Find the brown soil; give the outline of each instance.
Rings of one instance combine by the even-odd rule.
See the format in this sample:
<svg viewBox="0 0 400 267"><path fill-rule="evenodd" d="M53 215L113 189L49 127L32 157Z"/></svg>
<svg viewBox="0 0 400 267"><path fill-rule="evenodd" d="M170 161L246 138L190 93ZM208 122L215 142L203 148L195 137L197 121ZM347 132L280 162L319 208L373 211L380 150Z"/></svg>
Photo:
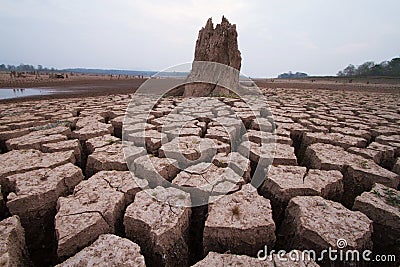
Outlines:
<svg viewBox="0 0 400 267"><path fill-rule="evenodd" d="M50 95L42 95L21 97L17 98L0 100L0 103L16 103L28 100L41 100L59 98L82 97L132 93L146 81L146 78L138 78L131 76L127 76L121 75L119 79L118 76L102 75L76 74L67 78L61 79L50 78L43 74L38 78L33 75L28 75L24 78L18 78L10 79L8 73L0 72L0 90L3 88L47 88L61 91ZM400 94L400 78L381 78L377 77L369 78L346 78L334 77L326 78L322 77L320 78L290 79L253 79L259 88L270 88L277 89L281 88L290 89L308 89L342 91L361 91L385 93L393 93Z"/></svg>
<svg viewBox="0 0 400 267"><path fill-rule="evenodd" d="M319 78L295 79L253 79L259 87L276 89L280 88L291 89L309 89L343 91L363 91L385 93L400 93L400 79L398 78L365 78L350 78L332 77L326 78L323 77Z"/></svg>

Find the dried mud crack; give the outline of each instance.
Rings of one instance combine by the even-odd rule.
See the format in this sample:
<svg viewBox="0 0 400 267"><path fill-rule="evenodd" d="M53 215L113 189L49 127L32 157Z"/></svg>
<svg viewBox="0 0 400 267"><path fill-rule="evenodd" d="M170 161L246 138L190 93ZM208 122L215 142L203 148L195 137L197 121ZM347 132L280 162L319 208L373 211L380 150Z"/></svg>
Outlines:
<svg viewBox="0 0 400 267"><path fill-rule="evenodd" d="M352 249L370 249L375 253L394 253L400 258L398 247L400 236L400 195L399 190L400 158L399 93L279 88L261 88L270 106L271 114L264 113L262 120L256 120L248 106L239 99L220 97L199 98L196 113L189 112L182 97L161 98L146 120L146 134L138 134L143 125L139 121L133 122L123 129L122 122L132 95L97 96L93 97L37 100L1 104L0 109L0 180L1 188L0 211L0 242L4 248L0 257L21 266L85 265L85 258L97 263L111 260L103 256L118 248L129 266L205 266L237 263L273 266L278 260L260 262L255 255L265 244L272 249L298 250L323 249L326 244L336 247L336 239L345 238ZM256 190L250 185L258 163L269 160L271 165L260 188ZM197 207L175 207L174 202L194 203L199 200L217 200ZM124 129L128 132L129 152L124 155L122 137ZM222 127L214 118L223 116L228 127ZM272 158L268 152L270 140L276 150ZM183 123L180 131L175 131L173 121ZM308 266L325 266L323 262L310 262ZM152 194L166 198L167 202L158 201ZM129 167L135 168L135 177L129 171ZM232 135L237 142L230 143Z"/></svg>

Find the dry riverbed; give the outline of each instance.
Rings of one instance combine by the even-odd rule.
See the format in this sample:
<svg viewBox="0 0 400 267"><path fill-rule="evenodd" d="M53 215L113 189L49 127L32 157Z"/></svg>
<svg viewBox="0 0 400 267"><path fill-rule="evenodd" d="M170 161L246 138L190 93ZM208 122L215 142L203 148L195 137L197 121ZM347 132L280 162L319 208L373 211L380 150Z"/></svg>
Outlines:
<svg viewBox="0 0 400 267"><path fill-rule="evenodd" d="M375 253L395 254L400 260L400 197L399 186L400 164L400 94L395 90L389 92L352 90L302 89L271 87L260 87L273 113L258 121L240 99L220 97L199 99L199 115L212 101L214 109L209 116L234 117L233 110L244 124L245 130L233 122L228 129L203 117L191 118L183 108L174 109L185 100L179 97L161 98L147 119L145 137L140 131L143 127L133 124L128 128L132 145L128 154L135 176L130 173L123 151L122 136L123 119L132 94L122 92L106 95L36 99L4 102L0 106L0 218L0 265L27 266L32 262L37 265L83 266L107 262L111 265L146 266L221 266L238 264L268 266L281 266L275 255L272 262L262 262L256 258L257 252L267 246L272 249L321 251L329 246L336 248L338 239L345 239L348 245L345 249L371 250ZM275 157L263 184L257 190L249 184L259 161L265 159L262 146L273 133L276 144ZM177 149L195 164L182 171L164 157L175 153ZM209 205L190 207L194 194L220 198ZM172 130L160 131L171 123L167 117L171 112L176 121L186 121L183 130L177 133ZM249 157L233 151L233 145L250 147ZM218 152L213 159L202 158L212 146ZM245 134L249 139L238 144L231 144L230 135L241 141ZM184 190L165 186L165 181L182 188L193 188L197 190ZM214 181L217 174L225 174L223 181ZM327 263L310 261L308 267ZM212 161L210 166L201 165L203 160ZM268 125L275 125L276 130L271 133ZM165 204L160 198L176 205Z"/></svg>

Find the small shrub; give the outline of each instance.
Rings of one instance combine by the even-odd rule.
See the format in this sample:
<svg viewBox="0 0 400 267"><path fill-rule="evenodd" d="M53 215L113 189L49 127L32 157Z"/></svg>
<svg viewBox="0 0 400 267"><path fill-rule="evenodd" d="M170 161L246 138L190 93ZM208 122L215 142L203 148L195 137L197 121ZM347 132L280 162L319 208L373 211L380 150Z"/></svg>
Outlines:
<svg viewBox="0 0 400 267"><path fill-rule="evenodd" d="M359 166L364 169L369 169L370 168L368 164L368 161L367 160L359 162Z"/></svg>
<svg viewBox="0 0 400 267"><path fill-rule="evenodd" d="M399 207L400 201L400 195L397 194L393 189L389 188L385 188L384 187L383 192L381 192L375 189L371 192L376 195L380 198L382 198L389 204L395 207Z"/></svg>
<svg viewBox="0 0 400 267"><path fill-rule="evenodd" d="M234 206L231 211L232 211L232 215L234 216L238 216L239 217L241 213L240 210L239 206Z"/></svg>

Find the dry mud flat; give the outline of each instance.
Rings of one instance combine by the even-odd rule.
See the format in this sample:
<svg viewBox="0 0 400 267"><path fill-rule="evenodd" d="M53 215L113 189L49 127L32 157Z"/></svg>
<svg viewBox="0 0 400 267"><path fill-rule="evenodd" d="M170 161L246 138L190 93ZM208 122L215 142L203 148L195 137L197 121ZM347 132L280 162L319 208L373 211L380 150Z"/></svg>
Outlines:
<svg viewBox="0 0 400 267"><path fill-rule="evenodd" d="M121 139L123 119L132 95L122 95L30 101L2 104L0 108L0 197L0 266L50 265L71 266L87 266L106 262L110 265L143 266L222 266L243 264L258 266L319 266L327 262L283 262L274 254L268 262L256 259L258 251L267 245L269 250L320 250L337 247L336 241L341 238L348 242L346 249L370 249L375 253L395 254L400 260L400 200L399 185L400 163L400 103L398 94L350 92L320 90L262 89L273 114L260 109L258 121L247 104L236 98L197 98L196 112L189 112L183 98L162 98L149 114L137 114L124 129L130 145L125 150ZM257 191L249 184L254 174L257 163L273 163L263 183ZM201 199L214 201L207 205L189 207ZM219 117L225 124L225 128L212 119ZM178 132L175 127L176 123L184 125ZM127 170L135 170L135 177ZM269 153L274 146L277 152Z"/></svg>

